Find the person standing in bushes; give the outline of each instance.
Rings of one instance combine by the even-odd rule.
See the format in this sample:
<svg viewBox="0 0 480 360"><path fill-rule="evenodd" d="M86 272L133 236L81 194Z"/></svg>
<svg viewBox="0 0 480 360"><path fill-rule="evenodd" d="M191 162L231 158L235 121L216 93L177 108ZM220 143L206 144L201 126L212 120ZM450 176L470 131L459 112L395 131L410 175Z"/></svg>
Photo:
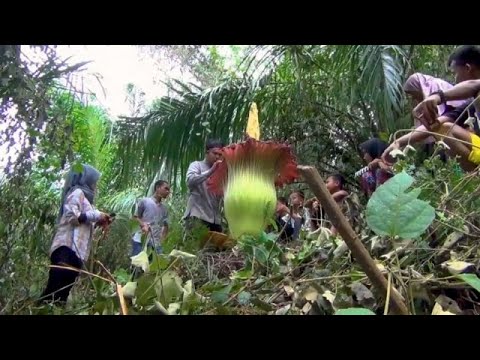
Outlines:
<svg viewBox="0 0 480 360"><path fill-rule="evenodd" d="M290 210L288 206L288 202L286 198L282 197L278 197L277 202L275 214L275 219L278 230L280 233L279 237L283 242L290 240L293 234L294 230L293 226L290 220Z"/></svg>
<svg viewBox="0 0 480 360"><path fill-rule="evenodd" d="M154 192L152 196L143 198L138 204L135 217L140 225L140 230L134 236L132 240L132 256L136 255L142 251L141 236L143 234L147 236L147 246L153 249L159 254L162 252L162 242L168 234L168 211L162 200L166 199L170 193L170 187L167 181L159 180L154 183Z"/></svg>
<svg viewBox="0 0 480 360"><path fill-rule="evenodd" d="M79 274L75 269L81 269L88 258L90 251L94 229L94 224L101 225L110 223L112 218L107 214L97 210L93 207L98 182L101 175L99 171L92 167L84 164L80 173L72 169L68 174L63 189L59 214L57 222L57 227L50 250L51 265L74 268L67 269L52 267L49 271L48 283L40 299L41 302L57 302L61 304L66 303L71 290Z"/></svg>
<svg viewBox="0 0 480 360"><path fill-rule="evenodd" d="M362 175L361 180L361 187L367 197L369 199L377 187L381 185L392 177L394 176L390 165L380 158L384 152L389 147L386 143L377 138L372 138L360 145L360 149L362 153L364 161L367 163L369 170Z"/></svg>
<svg viewBox="0 0 480 360"><path fill-rule="evenodd" d="M340 208L343 209L343 202L345 198L349 196L348 192L344 189L345 185L345 178L340 174L330 174L326 180L325 184L327 189L336 203L337 203ZM310 231L315 232L320 226L321 220L321 204L316 197L306 201L304 207L310 210L311 216L311 220ZM333 235L337 236L337 229L332 225L330 229Z"/></svg>
<svg viewBox="0 0 480 360"><path fill-rule="evenodd" d="M305 196L303 192L304 191L296 190L291 193L289 197L290 203L290 221L293 228L292 240L298 240L302 229L303 225L309 222L308 213L304 207Z"/></svg>
<svg viewBox="0 0 480 360"><path fill-rule="evenodd" d="M206 151L204 160L200 161L194 161L189 165L186 176L187 185L189 190L186 210L184 214L185 226L188 234L199 224L206 226L211 231L222 232L220 208L220 204L221 198L211 193L207 188L206 180L215 172L222 160L222 149L224 145L220 140L208 140L206 146Z"/></svg>

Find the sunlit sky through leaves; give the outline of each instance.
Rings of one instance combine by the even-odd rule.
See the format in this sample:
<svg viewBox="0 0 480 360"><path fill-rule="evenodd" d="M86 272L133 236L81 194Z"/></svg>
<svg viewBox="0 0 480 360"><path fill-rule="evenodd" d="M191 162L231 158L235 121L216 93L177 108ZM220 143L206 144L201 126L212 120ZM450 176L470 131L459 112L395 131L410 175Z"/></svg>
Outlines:
<svg viewBox="0 0 480 360"><path fill-rule="evenodd" d="M78 98L88 104L99 105L105 109L113 122L120 116L131 116L132 112L127 97L127 85L132 84L144 93L145 108L149 106L155 99L168 95L166 86L162 82L172 78L185 82L196 81L188 71L181 70L178 64L163 57L153 57L135 45L60 45L56 48L58 56L62 59L68 59L68 65L89 61L91 62L83 67L83 71L75 73L69 77L69 82L63 81L62 85L75 92ZM42 54L39 50L32 49L28 45L22 46L22 55L31 60L38 60L43 61ZM0 169L5 166L7 155L7 144L0 144ZM229 63L230 46L226 45L217 47L218 52L223 56L227 57L225 62ZM0 124L0 130L4 130L6 123ZM16 112L12 112L13 117Z"/></svg>
<svg viewBox="0 0 480 360"><path fill-rule="evenodd" d="M177 65L164 59L154 59L140 50L137 46L129 45L58 45L56 54L63 59L71 58L67 62L72 65L80 62L91 61L84 68L85 70L70 77L71 84L64 83L68 88L72 87L79 97L85 102L104 107L113 121L120 115L130 115L130 109L127 100L127 86L130 82L145 93L145 105L148 106L155 99L168 94L163 82L170 78L174 78L184 81L192 81L192 77L180 71ZM41 59L40 53L27 46L22 46L22 53L32 60ZM5 167L7 155L7 145L3 143L0 147L0 168ZM1 131L7 124L0 124Z"/></svg>

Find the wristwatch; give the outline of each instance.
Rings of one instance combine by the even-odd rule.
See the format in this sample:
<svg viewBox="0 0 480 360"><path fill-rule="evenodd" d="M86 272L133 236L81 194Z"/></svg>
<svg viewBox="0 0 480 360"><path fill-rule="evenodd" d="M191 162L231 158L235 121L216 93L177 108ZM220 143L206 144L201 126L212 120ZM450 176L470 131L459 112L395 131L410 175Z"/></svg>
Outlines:
<svg viewBox="0 0 480 360"><path fill-rule="evenodd" d="M436 94L439 95L440 99L440 104L438 105L445 104L446 102L446 101L444 93L442 90L438 90L440 91L437 91L433 93L432 94L432 95Z"/></svg>

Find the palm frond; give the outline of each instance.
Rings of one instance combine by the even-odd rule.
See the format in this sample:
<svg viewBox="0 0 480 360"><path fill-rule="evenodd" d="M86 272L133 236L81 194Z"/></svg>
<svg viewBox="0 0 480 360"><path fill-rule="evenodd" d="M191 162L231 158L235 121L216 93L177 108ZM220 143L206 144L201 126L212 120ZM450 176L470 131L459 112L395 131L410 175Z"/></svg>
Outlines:
<svg viewBox="0 0 480 360"><path fill-rule="evenodd" d="M112 196L106 197L102 197L102 199L106 199L103 204L100 204L101 207L107 209L112 212L124 214L128 214L132 215L134 211L136 205L137 199L145 195L145 191L138 188L133 188L127 190L118 192Z"/></svg>
<svg viewBox="0 0 480 360"><path fill-rule="evenodd" d="M404 79L404 69L407 65L407 55L401 46L395 45L356 45L354 46L337 46L333 49L331 57L335 64L334 69L337 81L334 92L350 98L350 104L353 105L361 99L366 99L368 104L375 110L377 125L381 131L392 131L396 128L395 121L401 110L404 97L402 86Z"/></svg>

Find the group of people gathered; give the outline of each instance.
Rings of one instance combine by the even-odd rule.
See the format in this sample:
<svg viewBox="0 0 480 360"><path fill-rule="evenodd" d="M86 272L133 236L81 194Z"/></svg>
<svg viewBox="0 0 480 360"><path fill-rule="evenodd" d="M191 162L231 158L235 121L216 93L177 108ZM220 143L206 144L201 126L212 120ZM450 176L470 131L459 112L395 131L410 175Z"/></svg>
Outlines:
<svg viewBox="0 0 480 360"><path fill-rule="evenodd" d="M360 178L360 185L366 196L370 197L377 188L393 176L392 166L395 160L391 151L415 144L423 144L426 151L431 151L431 145L436 141L441 141L447 145L446 155L456 158L464 171L474 171L480 163L480 129L478 125L479 103L476 99L480 91L480 48L473 46L462 46L452 53L447 63L455 75L455 86L442 79L419 73L412 74L404 85L405 94L412 99L414 124L413 130L388 144L377 138L373 138L359 145L366 167ZM65 182L56 230L50 252L51 264L74 268L50 267L47 286L41 299L45 301L57 301L64 304L79 273L74 269L81 269L88 258L95 226L110 224L112 216L94 209L95 192L101 174L90 165L83 165L82 173L71 170ZM204 159L190 164L186 176L189 191L186 209L183 217L186 233L200 224L215 232L222 232L221 198L211 193L207 188L206 181L216 170L222 159L222 149L225 144L217 140L209 140L206 145ZM170 194L170 185L166 180L155 181L152 197L143 198L138 202L135 217L139 224L139 230L132 237L132 256L138 255L145 247L149 247L158 253L162 252L162 243L169 233L168 211L164 201ZM294 190L287 198L279 196L276 209L277 225L283 239L298 239L303 228L315 232L323 223L322 207L317 198L307 199L302 191ZM349 194L345 188L345 178L340 174L332 174L326 178L326 186L335 201L341 206ZM336 228L329 226L332 234L336 236Z"/></svg>

